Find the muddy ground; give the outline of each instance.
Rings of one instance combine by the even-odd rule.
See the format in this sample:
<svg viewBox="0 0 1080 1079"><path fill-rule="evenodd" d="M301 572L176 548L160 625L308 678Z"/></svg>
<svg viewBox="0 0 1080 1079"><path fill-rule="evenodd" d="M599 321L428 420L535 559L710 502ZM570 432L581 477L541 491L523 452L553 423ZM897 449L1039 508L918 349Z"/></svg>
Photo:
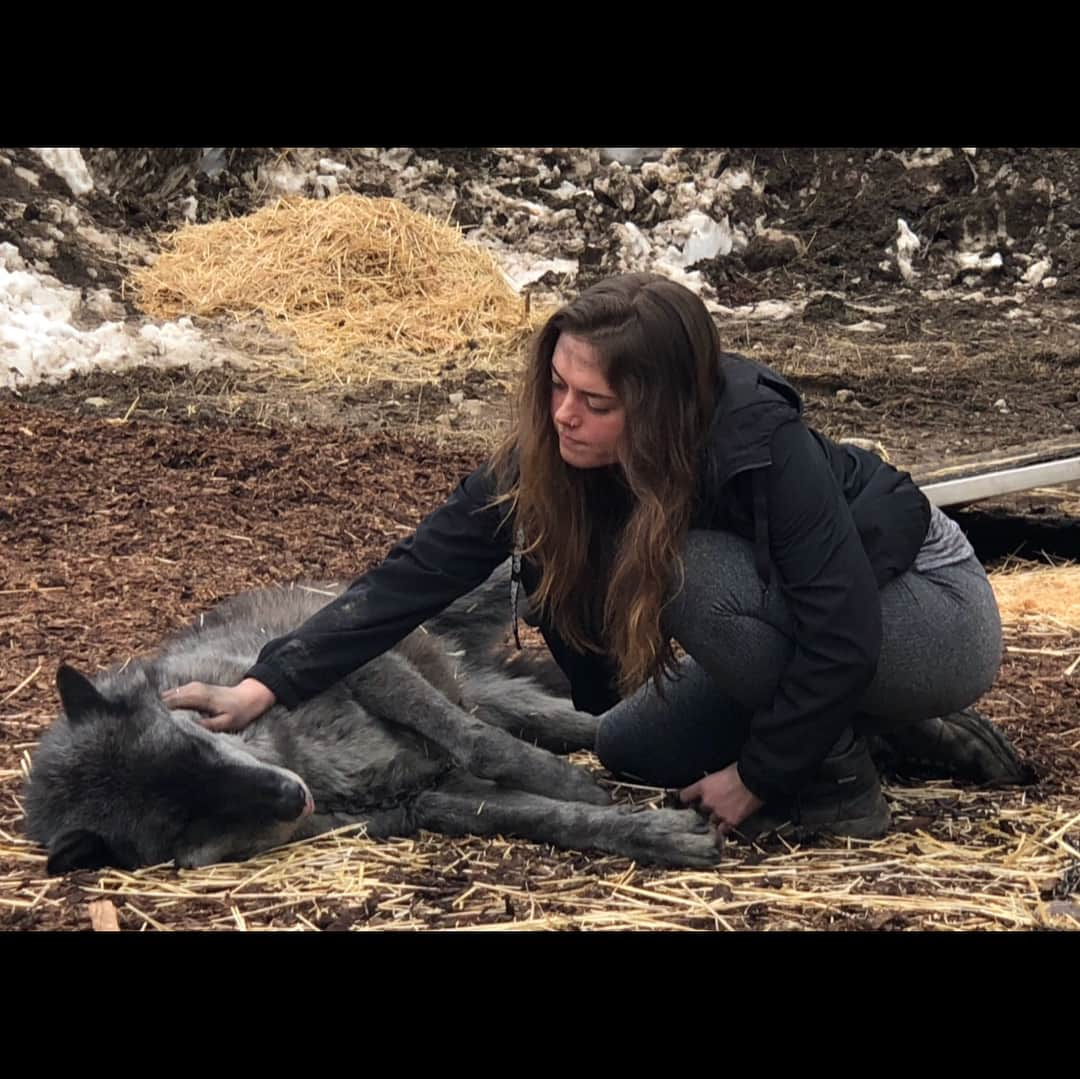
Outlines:
<svg viewBox="0 0 1080 1079"><path fill-rule="evenodd" d="M435 211L447 203L459 224L550 257L577 260L577 274L549 274L531 287L557 295L622 266L619 225L657 229L691 175L700 206L723 169L747 166L758 185L736 189L724 208L732 223L757 220L800 239L795 250L769 235L695 269L708 284L726 344L778 367L806 394L808 420L834 436L870 438L902 467L915 468L1076 433L1080 415L1080 280L1075 273L1079 153L1061 151L983 150L938 158L913 151L679 151L663 159L672 175L605 165L593 151L325 151L309 155L349 162L352 191L393 195ZM0 826L13 843L1 866L0 928L85 929L97 875L47 883L39 853L19 847L21 762L57 708L52 679L61 660L95 670L152 647L162 635L237 589L301 577L350 577L374 562L479 461L507 418L506 388L479 374L425 386L317 386L278 376L264 348L251 366L80 375L58 384L17 385L0 394ZM118 256L71 230L48 264L64 284L121 289L126 259L154 246L154 231L182 221L180 202L195 196L197 219L246 211L271 196L266 166L289 155L237 150L227 169L212 178L198 171L198 155L180 150L154 164L114 151L85 151L87 163L111 183L78 201L26 151L5 151L10 166L0 165L0 240L34 254L37 227L53 201L75 202L100 233L126 240L129 254ZM1010 650L995 688L979 705L1006 729L1039 774L1035 788L995 795L985 812L1037 804L1080 813L1080 676L1062 674L1080 643L1080 628L1067 626L1049 642L1041 630L1010 628ZM991 569L1009 555L1074 557L1080 493L1057 488L984 505L960 515ZM520 844L503 864L460 877L461 846L427 837L424 879L446 900L416 922L438 927L478 874L490 883L534 873L551 876L621 873L612 863ZM303 901L259 922L276 927L371 928L391 920L378 903ZM892 784L898 826L945 840L971 794L945 785L925 818L919 798ZM896 911L852 908L842 928L927 928L934 919L897 901ZM886 253L900 215L924 241L916 280L908 280ZM156 916L172 929L222 925L203 904L185 901ZM744 905L728 927L766 929L789 925L765 903ZM964 271L956 253L976 249L1003 254L1000 267ZM508 901L469 924L513 924L529 915ZM776 299L796 302L799 312L779 322L763 318L752 307ZM532 201L571 218L518 220L515 199ZM244 337L224 321L204 327L243 352ZM799 920L807 928L841 928L824 909ZM1033 286L1022 278L1045 257L1052 266ZM15 163L42 174L37 188L13 172ZM710 918L686 914L684 928L713 928ZM567 176L581 189L572 198L555 194ZM147 927L124 907L120 928ZM478 404L466 411L454 405L458 393ZM933 891L914 883L900 897Z"/></svg>

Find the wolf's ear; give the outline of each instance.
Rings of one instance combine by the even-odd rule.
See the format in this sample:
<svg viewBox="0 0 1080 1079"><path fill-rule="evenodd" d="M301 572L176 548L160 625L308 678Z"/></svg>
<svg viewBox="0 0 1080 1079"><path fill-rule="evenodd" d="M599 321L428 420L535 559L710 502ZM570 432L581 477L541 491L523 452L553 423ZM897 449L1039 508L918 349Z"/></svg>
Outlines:
<svg viewBox="0 0 1080 1079"><path fill-rule="evenodd" d="M96 833L81 829L72 829L64 832L55 837L49 847L47 866L47 873L51 875L61 875L77 869L85 869L94 870L115 864L112 851L104 838Z"/></svg>
<svg viewBox="0 0 1080 1079"><path fill-rule="evenodd" d="M75 723L92 711L110 711L109 704L88 679L73 668L65 664L58 669L56 680L57 686L64 709L69 721Z"/></svg>

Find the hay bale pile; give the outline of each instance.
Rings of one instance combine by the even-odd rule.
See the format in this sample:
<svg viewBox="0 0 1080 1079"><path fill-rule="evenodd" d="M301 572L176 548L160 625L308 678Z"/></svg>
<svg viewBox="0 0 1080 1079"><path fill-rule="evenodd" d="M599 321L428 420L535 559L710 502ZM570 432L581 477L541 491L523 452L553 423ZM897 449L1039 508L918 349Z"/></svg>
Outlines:
<svg viewBox="0 0 1080 1079"><path fill-rule="evenodd" d="M1067 564L1053 566L1017 559L992 573L990 579L1003 619L1008 621L1027 616L1045 615L1070 628L1080 630L1080 564Z"/></svg>
<svg viewBox="0 0 1080 1079"><path fill-rule="evenodd" d="M303 364L299 372L306 377L353 381L385 378L400 382L433 381L453 358L458 370L480 368L500 377L511 375L525 340L540 318L514 290L490 253L467 244L457 228L411 210L398 200L347 195L324 200L287 197L244 217L181 228L164 239L158 260L132 277L136 302L150 317L166 319L188 316L248 318L261 315L272 328L292 338Z"/></svg>

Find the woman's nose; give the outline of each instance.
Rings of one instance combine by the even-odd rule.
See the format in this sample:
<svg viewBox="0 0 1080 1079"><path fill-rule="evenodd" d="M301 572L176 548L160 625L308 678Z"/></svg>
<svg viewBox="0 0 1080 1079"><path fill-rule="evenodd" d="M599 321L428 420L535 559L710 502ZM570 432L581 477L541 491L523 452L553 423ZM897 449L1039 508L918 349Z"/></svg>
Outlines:
<svg viewBox="0 0 1080 1079"><path fill-rule="evenodd" d="M555 411L555 419L559 424L567 426L573 426L575 421L576 411L572 404L569 394L565 395Z"/></svg>

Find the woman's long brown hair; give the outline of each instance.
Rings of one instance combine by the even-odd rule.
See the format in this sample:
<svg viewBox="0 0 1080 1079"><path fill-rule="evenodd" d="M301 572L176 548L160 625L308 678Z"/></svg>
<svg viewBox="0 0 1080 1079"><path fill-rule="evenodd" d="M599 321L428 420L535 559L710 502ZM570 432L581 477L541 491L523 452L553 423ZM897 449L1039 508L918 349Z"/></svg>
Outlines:
<svg viewBox="0 0 1080 1079"><path fill-rule="evenodd" d="M662 674L674 666L674 653L661 627L662 610L676 583L699 475L700 456L722 383L719 334L703 302L685 287L655 274L629 274L602 280L556 312L540 330L533 343L519 393L516 430L498 450L492 462L502 495L524 537L523 553L538 563L542 575L533 602L558 633L577 650L611 653L618 663L620 692L630 693L652 677L659 687ZM609 537L595 534L609 519L597 516L593 502L596 482L620 483L619 476L599 476L567 465L561 458L551 412L553 351L563 331L587 341L598 351L606 378L626 411L626 424L617 455L630 506ZM601 548L612 553L603 565L589 565L589 554Z"/></svg>

